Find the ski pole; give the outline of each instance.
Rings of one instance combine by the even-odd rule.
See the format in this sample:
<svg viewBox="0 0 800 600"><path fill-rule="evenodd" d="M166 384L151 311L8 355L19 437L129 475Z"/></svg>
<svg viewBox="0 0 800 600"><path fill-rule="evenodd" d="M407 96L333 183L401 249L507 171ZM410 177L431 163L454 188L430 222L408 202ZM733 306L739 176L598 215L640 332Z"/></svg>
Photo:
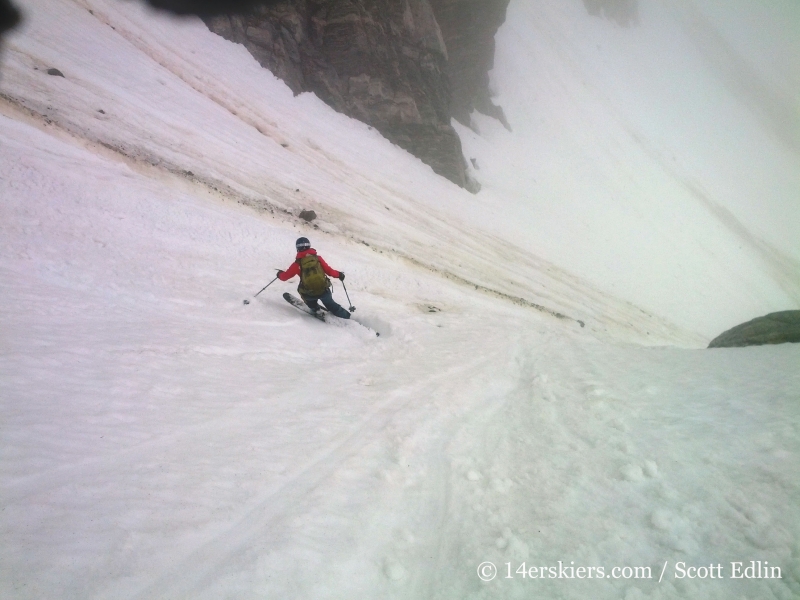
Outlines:
<svg viewBox="0 0 800 600"><path fill-rule="evenodd" d="M276 277L265 286L259 292L254 295L254 297L256 297L278 279L277 275Z"/></svg>
<svg viewBox="0 0 800 600"><path fill-rule="evenodd" d="M352 303L349 298L349 294L347 292L346 287L343 280L341 280L342 285L349 303L350 305L349 309L351 313L355 312L356 308L352 305Z"/></svg>
<svg viewBox="0 0 800 600"><path fill-rule="evenodd" d="M265 286L258 292L253 296L256 297L278 279L277 275L276 277ZM246 299L243 301L244 305L249 304L249 300Z"/></svg>

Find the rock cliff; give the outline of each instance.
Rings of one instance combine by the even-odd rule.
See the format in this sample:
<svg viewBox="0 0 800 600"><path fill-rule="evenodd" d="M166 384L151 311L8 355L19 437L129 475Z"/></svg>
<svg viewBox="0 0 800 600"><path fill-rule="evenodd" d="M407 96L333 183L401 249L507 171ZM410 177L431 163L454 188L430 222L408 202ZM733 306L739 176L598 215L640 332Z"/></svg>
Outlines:
<svg viewBox="0 0 800 600"><path fill-rule="evenodd" d="M509 129L508 124L501 108L495 105L490 98L489 71L493 68L495 51L495 34L506 18L506 11L510 0L430 0L435 15L440 26L448 53L448 61L445 69L451 84L451 101L450 108L452 116L466 126L470 126L470 114L475 110L498 119Z"/></svg>
<svg viewBox="0 0 800 600"><path fill-rule="evenodd" d="M469 180L459 138L450 123L453 115L467 124L472 107L501 119L503 113L489 100L488 71L493 62L495 32L504 19L507 0L289 0L283 3L257 6L245 13L205 18L209 29L232 41L243 44L260 63L286 82L294 92L312 91L336 110L372 125L388 139L420 158L436 172L457 184L475 191L478 185Z"/></svg>

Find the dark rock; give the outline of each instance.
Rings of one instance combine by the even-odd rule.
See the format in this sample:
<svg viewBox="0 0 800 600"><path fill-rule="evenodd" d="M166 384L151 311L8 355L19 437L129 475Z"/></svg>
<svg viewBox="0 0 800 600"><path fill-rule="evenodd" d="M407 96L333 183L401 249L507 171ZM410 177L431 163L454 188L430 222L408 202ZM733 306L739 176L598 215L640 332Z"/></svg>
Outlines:
<svg viewBox="0 0 800 600"><path fill-rule="evenodd" d="M732 328L711 341L708 348L729 347L739 347L755 345L790 343L800 343L800 310L791 310L768 314Z"/></svg>
<svg viewBox="0 0 800 600"><path fill-rule="evenodd" d="M55 68L50 68L45 72L49 75L55 76L59 76L63 78L65 77L61 71Z"/></svg>
<svg viewBox="0 0 800 600"><path fill-rule="evenodd" d="M488 88L488 71L493 64L495 31L504 18L508 0L302 0L288 0L279 4L262 4L246 13L214 16L204 19L209 29L230 40L244 45L260 64L282 79L296 93L311 91L336 110L363 121L458 185L474 190L480 186L468 178L460 141L450 123L455 106L465 123L473 107L505 121L500 110L490 102ZM445 18L454 51L448 48L439 22ZM450 72L459 85L459 102L453 102ZM474 50L470 44L478 37L481 50Z"/></svg>
<svg viewBox="0 0 800 600"><path fill-rule="evenodd" d="M509 0L430 0L433 9L441 29L448 53L446 70L452 90L450 109L453 117L466 126L470 126L470 114L475 110L499 120L506 128L511 129L502 110L491 101L489 87L489 71L493 68L495 52L495 35L498 29L505 21Z"/></svg>
<svg viewBox="0 0 800 600"><path fill-rule="evenodd" d="M317 217L316 213L312 210L304 210L300 212L299 217L304 220L308 222L310 222L316 219Z"/></svg>
<svg viewBox="0 0 800 600"><path fill-rule="evenodd" d="M104 110L102 109L98 109L98 112L102 114L106 114Z"/></svg>

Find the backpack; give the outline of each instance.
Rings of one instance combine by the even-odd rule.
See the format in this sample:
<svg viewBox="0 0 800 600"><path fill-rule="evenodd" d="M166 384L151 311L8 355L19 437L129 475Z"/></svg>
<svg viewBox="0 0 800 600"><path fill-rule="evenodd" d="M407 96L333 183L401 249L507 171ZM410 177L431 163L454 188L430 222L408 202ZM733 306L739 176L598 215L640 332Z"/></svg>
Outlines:
<svg viewBox="0 0 800 600"><path fill-rule="evenodd" d="M300 265L300 276L301 282L298 288L298 292L302 295L309 296L320 296L326 292L331 285L330 281L325 274L317 256L313 254L309 254L295 261Z"/></svg>

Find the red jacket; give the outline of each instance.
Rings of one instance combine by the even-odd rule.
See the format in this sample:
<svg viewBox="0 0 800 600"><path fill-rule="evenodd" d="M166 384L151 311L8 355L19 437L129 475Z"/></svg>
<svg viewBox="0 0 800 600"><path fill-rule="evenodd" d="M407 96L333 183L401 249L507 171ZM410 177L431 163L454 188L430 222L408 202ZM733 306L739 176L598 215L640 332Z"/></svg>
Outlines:
<svg viewBox="0 0 800 600"><path fill-rule="evenodd" d="M300 267L297 261L298 260L309 254L316 255L325 273L329 276L335 278L339 278L340 272L333 269L327 264L321 256L318 256L316 250L312 248L308 249L297 253L295 262L281 274L278 274L278 278L282 281L286 281L295 276L300 275Z"/></svg>

